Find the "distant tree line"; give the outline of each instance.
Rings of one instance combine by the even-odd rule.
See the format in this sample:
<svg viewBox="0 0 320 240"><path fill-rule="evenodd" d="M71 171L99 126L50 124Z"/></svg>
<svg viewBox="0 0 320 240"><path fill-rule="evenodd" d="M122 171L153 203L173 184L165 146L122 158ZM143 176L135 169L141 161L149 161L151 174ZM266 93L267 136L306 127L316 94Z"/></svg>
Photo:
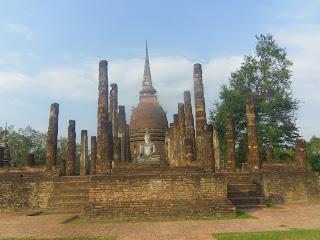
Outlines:
<svg viewBox="0 0 320 240"><path fill-rule="evenodd" d="M8 144L10 148L11 152L11 156L15 161L15 162L18 167L25 166L27 163L27 157L30 152L35 154L35 166L41 166L45 165L46 159L47 134L33 129L29 126L25 128L20 128L16 130L13 126L9 126L7 130L8 136ZM59 137L58 141L57 154L57 161L58 165L63 159L64 161L67 157L67 146L68 142L66 137ZM4 136L4 128L0 127L0 139L2 140ZM80 146L81 145L77 144L77 157L79 160L80 150Z"/></svg>

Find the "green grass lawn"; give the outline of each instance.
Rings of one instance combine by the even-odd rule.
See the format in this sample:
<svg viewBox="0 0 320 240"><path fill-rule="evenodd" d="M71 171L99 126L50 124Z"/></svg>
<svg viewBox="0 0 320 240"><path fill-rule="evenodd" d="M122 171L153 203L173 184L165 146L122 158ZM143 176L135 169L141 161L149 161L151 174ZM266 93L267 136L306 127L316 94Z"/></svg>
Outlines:
<svg viewBox="0 0 320 240"><path fill-rule="evenodd" d="M134 219L136 218L122 219L93 219L77 218L67 222L69 224L88 224L107 223L128 223L149 222L159 222L180 221L185 221L194 220L199 221L204 220L217 220L246 219L254 219L256 218L252 216L247 213L238 213L235 215L213 216L211 217L200 217L168 218L140 218Z"/></svg>
<svg viewBox="0 0 320 240"><path fill-rule="evenodd" d="M298 230L276 231L265 232L249 233L232 233L214 234L214 237L218 240L319 240L320 238L320 229L308 230L304 230L296 229Z"/></svg>

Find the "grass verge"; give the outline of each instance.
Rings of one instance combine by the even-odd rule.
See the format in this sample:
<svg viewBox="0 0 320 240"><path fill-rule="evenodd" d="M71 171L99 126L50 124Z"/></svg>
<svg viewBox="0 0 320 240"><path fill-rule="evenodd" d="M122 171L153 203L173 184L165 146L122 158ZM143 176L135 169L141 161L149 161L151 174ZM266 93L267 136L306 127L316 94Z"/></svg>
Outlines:
<svg viewBox="0 0 320 240"><path fill-rule="evenodd" d="M220 240L319 240L320 238L320 229L307 230L299 229L293 229L295 230L277 231L259 232L251 233L253 232L245 233L230 233L214 234L215 239Z"/></svg>
<svg viewBox="0 0 320 240"><path fill-rule="evenodd" d="M149 222L159 222L180 221L188 221L193 220L200 221L213 220L217 220L246 219L254 219L256 218L252 216L247 213L240 212L235 215L214 216L210 217L192 217L170 218L138 218L116 219L95 219L77 218L70 221L66 223L71 224L84 224L111 223L128 223Z"/></svg>

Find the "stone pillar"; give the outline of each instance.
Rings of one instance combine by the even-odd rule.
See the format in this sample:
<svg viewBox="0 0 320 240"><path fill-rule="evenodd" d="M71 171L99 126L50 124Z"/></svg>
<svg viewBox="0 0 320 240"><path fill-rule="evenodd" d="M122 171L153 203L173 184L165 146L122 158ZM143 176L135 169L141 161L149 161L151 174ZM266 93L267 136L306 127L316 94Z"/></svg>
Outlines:
<svg viewBox="0 0 320 240"><path fill-rule="evenodd" d="M129 125L130 124L126 124L126 140L125 138L126 142L126 152L127 152L125 160L128 161L130 161L131 157L130 145L129 130L130 132Z"/></svg>
<svg viewBox="0 0 320 240"><path fill-rule="evenodd" d="M83 176L88 174L89 173L89 169L88 152L88 141L87 130L81 130L81 138L80 155L80 175Z"/></svg>
<svg viewBox="0 0 320 240"><path fill-rule="evenodd" d="M3 164L4 151L4 147L2 146L0 146L0 166L4 165Z"/></svg>
<svg viewBox="0 0 320 240"><path fill-rule="evenodd" d="M297 139L295 142L295 149L296 159L298 167L306 167L307 156L306 155L306 147L305 140L303 139Z"/></svg>
<svg viewBox="0 0 320 240"><path fill-rule="evenodd" d="M226 123L226 129L227 147L227 171L230 172L234 172L236 171L235 152L235 147L233 123L232 116L231 114L227 114Z"/></svg>
<svg viewBox="0 0 320 240"><path fill-rule="evenodd" d="M113 158L113 142L112 125L108 118L108 63L105 59L99 62L99 84L98 91L99 89L98 104L98 112L97 116L98 120L97 127L97 156L96 171L98 175L103 175L108 173L111 169Z"/></svg>
<svg viewBox="0 0 320 240"><path fill-rule="evenodd" d="M206 114L204 94L202 78L202 69L201 64L194 64L194 73L193 77L194 83L195 112L196 120L196 158L206 170L214 170L213 161L212 135L212 131L208 133L206 130L212 128L207 126ZM211 138L208 137L211 136Z"/></svg>
<svg viewBox="0 0 320 240"><path fill-rule="evenodd" d="M96 169L97 153L97 143L96 136L91 136L91 156L90 154L91 158L91 175L96 175Z"/></svg>
<svg viewBox="0 0 320 240"><path fill-rule="evenodd" d="M215 164L215 171L218 172L222 171L223 167L223 164L221 160L221 151L219 137L217 130L214 127L213 129L213 139L212 137L213 143L213 148Z"/></svg>
<svg viewBox="0 0 320 240"><path fill-rule="evenodd" d="M34 167L35 165L35 157L34 153L29 153L27 156L27 166L30 167Z"/></svg>
<svg viewBox="0 0 320 240"><path fill-rule="evenodd" d="M205 127L205 135L203 152L205 157L204 158L202 162L203 162L202 164L205 169L208 170L215 172L215 165L213 147L213 140L212 142L213 136L213 128L212 124L207 124Z"/></svg>
<svg viewBox="0 0 320 240"><path fill-rule="evenodd" d="M272 162L273 160L273 150L271 146L268 146L266 149L266 161L268 162Z"/></svg>
<svg viewBox="0 0 320 240"><path fill-rule="evenodd" d="M111 87L109 99L110 104L109 117L109 122L110 120L112 124L112 128L113 136L114 138L118 137L118 89L117 84L113 83L112 85L111 83Z"/></svg>
<svg viewBox="0 0 320 240"><path fill-rule="evenodd" d="M196 122L196 130L197 146L202 141L198 141L198 138L203 136L204 134L204 130L207 123L206 119L206 115L205 104L203 87L202 78L202 69L201 64L194 64L194 74L193 78L194 82L194 92L195 102ZM198 157L197 155L197 160L201 160L201 153Z"/></svg>
<svg viewBox="0 0 320 240"><path fill-rule="evenodd" d="M57 158L57 146L58 126L59 105L58 103L53 103L50 108L49 125L48 129L47 144L46 164L46 168L47 170L51 170L56 166Z"/></svg>
<svg viewBox="0 0 320 240"><path fill-rule="evenodd" d="M257 138L256 124L255 117L254 106L253 97L249 96L246 103L246 110L247 124L248 144L248 163L250 167L254 170L259 170L261 166L259 152L259 148Z"/></svg>
<svg viewBox="0 0 320 240"><path fill-rule="evenodd" d="M121 145L121 138L117 137L115 137L114 139L113 137L114 145L114 160L113 158L114 166L116 166L121 160L121 150L122 152Z"/></svg>
<svg viewBox="0 0 320 240"><path fill-rule="evenodd" d="M184 102L185 122L186 130L185 150L185 156L187 161L190 162L195 160L196 155L195 148L196 150L195 143L195 135L194 124L194 120L192 112L191 98L191 94L190 91L185 91L184 94Z"/></svg>
<svg viewBox="0 0 320 240"><path fill-rule="evenodd" d="M125 106L121 105L120 104L119 109L118 124L118 128L119 144L120 158L122 162L127 161L129 160L128 153L128 147L129 149L128 140L129 136L128 134L126 120Z"/></svg>
<svg viewBox="0 0 320 240"><path fill-rule="evenodd" d="M173 114L173 142L174 146L173 157L173 162L174 166L179 166L179 154L180 150L179 139L179 121L178 114Z"/></svg>
<svg viewBox="0 0 320 240"><path fill-rule="evenodd" d="M179 103L178 106L178 118L179 134L177 137L178 142L179 146L178 159L178 165L180 166L184 166L188 165L185 158L185 137L186 129L185 120L184 105L183 103Z"/></svg>
<svg viewBox="0 0 320 240"><path fill-rule="evenodd" d="M66 167L66 174L67 176L71 176L75 174L76 153L76 131L75 127L76 121L74 120L69 120L68 133L68 151Z"/></svg>

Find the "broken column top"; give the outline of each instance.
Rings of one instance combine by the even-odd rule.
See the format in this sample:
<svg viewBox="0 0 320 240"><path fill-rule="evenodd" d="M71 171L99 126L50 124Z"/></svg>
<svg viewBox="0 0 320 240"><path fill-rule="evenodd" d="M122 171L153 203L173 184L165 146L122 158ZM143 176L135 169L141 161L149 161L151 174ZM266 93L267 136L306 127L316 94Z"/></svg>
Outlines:
<svg viewBox="0 0 320 240"><path fill-rule="evenodd" d="M189 104L190 103L191 105L191 92L187 90L185 91L184 92L184 102L185 104Z"/></svg>
<svg viewBox="0 0 320 240"><path fill-rule="evenodd" d="M196 63L195 65L194 63L194 74L202 74L202 67L200 63Z"/></svg>
<svg viewBox="0 0 320 240"><path fill-rule="evenodd" d="M74 120L69 120L69 125L71 126L75 126L76 121Z"/></svg>
<svg viewBox="0 0 320 240"><path fill-rule="evenodd" d="M118 89L118 87L116 83L112 83L110 85L111 87L111 91L117 91Z"/></svg>

